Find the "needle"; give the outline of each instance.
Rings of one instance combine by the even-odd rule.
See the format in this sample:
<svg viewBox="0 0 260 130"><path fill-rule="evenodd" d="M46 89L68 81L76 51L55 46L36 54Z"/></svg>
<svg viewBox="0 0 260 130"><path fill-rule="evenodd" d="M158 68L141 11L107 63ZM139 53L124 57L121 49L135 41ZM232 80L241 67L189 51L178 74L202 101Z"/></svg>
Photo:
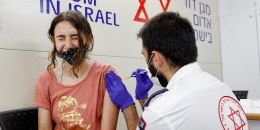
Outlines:
<svg viewBox="0 0 260 130"><path fill-rule="evenodd" d="M130 77L126 77L126 79L130 79L132 77L136 77L136 75L131 75ZM138 74L142 74L146 72L147 71L142 71Z"/></svg>

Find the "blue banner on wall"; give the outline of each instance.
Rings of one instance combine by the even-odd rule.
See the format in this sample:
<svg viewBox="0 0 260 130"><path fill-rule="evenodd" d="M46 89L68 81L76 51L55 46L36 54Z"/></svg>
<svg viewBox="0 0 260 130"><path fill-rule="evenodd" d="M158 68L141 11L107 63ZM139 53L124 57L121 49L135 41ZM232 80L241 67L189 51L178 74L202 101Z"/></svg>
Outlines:
<svg viewBox="0 0 260 130"><path fill-rule="evenodd" d="M119 23L117 23L117 16L115 12L112 12L99 9L96 9L97 5L97 1L95 0L69 0L69 2L64 5L61 4L60 0L40 0L40 12L48 14L53 13L56 15L60 14L62 11L73 10L82 13L85 17L86 19L92 21L90 22L100 23L108 25L115 26L119 27ZM65 10L61 10L61 7L65 7L67 9ZM94 6L95 8L95 9L93 8Z"/></svg>

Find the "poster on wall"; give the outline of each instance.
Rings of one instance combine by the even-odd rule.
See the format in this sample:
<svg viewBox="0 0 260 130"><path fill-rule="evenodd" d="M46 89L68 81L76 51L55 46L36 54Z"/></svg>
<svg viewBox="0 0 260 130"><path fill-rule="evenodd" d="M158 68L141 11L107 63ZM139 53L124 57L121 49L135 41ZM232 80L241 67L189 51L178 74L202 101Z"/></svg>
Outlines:
<svg viewBox="0 0 260 130"><path fill-rule="evenodd" d="M173 8L169 10L174 10L179 12L181 15L186 17L189 19L193 26L199 53L198 61L205 63L221 64L221 54L220 37L219 22L218 5L218 1L216 0L211 1L203 0L179 0L178 2L174 2ZM170 1L174 1L172 0L167 0Z"/></svg>
<svg viewBox="0 0 260 130"><path fill-rule="evenodd" d="M136 35L144 23L152 17L161 12L176 11L182 16L187 17L193 25L199 51L199 61L207 63L221 63L218 11L218 1L216 0L211 1L203 0L130 0L126 1L112 0L60 0L37 0L33 1L29 0L15 0L11 1L7 0L1 0L5 2L1 9L6 12L2 19L5 24L4 28L0 34L0 47L5 48L14 48L44 51L48 51L52 46L47 36L47 32L52 19L57 15L64 11L71 10L77 11L83 14L90 23L93 31L95 42L94 50L92 54L131 57L143 57L140 53L141 45L141 40L138 40ZM16 39L12 39L12 35L16 35ZM124 50L123 55L118 49Z"/></svg>

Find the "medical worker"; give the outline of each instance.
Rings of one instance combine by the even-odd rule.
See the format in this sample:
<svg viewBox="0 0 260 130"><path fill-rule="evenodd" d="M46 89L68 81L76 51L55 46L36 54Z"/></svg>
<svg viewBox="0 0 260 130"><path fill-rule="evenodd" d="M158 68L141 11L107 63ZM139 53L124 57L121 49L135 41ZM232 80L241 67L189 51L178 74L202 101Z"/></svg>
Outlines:
<svg viewBox="0 0 260 130"><path fill-rule="evenodd" d="M165 12L159 14L147 21L138 33L138 37L142 39L142 53L148 66L148 71L138 69L132 75L136 77L137 83L135 93L135 97L143 107L143 112L140 118L138 117L133 99L118 76L112 71L106 75L106 87L109 93L112 102L120 108L124 115L126 120L128 129L146 130L222 130L226 129L233 130L248 130L249 126L244 112L230 88L222 82L208 73L203 71L197 61L198 52L197 51L195 35L191 23L185 18L181 17L178 13L172 12ZM147 99L148 95L148 91L152 88L154 79L157 79L163 88L153 94ZM147 74L148 73L152 73L151 81Z"/></svg>

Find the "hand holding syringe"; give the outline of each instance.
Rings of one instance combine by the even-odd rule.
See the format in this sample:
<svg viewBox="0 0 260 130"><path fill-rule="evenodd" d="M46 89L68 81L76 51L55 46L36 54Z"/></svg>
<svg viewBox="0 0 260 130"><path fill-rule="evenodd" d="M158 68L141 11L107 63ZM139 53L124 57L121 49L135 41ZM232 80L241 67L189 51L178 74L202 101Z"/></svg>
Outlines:
<svg viewBox="0 0 260 130"><path fill-rule="evenodd" d="M126 78L127 79L129 79L131 77L136 77L136 83L135 96L137 100L138 100L148 97L148 91L152 88L153 84L148 75L147 74L148 72L146 70L142 69L137 69L137 70L133 72L131 76Z"/></svg>

